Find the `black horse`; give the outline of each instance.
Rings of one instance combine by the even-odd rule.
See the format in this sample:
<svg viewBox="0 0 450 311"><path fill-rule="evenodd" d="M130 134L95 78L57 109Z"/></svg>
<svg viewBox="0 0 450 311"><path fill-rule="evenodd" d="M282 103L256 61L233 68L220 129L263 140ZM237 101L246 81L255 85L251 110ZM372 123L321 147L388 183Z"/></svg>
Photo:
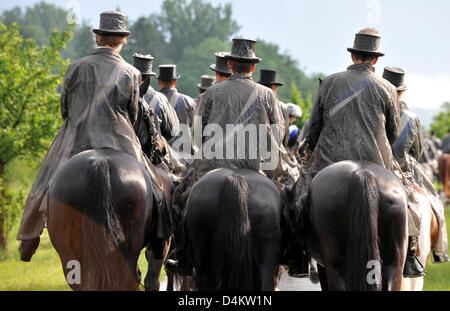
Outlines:
<svg viewBox="0 0 450 311"><path fill-rule="evenodd" d="M319 264L319 278L323 290L399 290L402 282L402 275L407 249L407 198L402 183L392 172L376 164L367 162L343 161L326 167L315 176L309 189L308 196L303 216L303 224L307 237L307 244L311 255Z"/></svg>
<svg viewBox="0 0 450 311"><path fill-rule="evenodd" d="M221 168L212 171L203 176L193 187L188 198L185 217L186 239L188 246L188 256L194 268L193 277L196 289L201 290L274 290L274 280L280 258L282 236L280 226L281 200L279 190L269 179L258 172L246 169L225 169Z"/></svg>

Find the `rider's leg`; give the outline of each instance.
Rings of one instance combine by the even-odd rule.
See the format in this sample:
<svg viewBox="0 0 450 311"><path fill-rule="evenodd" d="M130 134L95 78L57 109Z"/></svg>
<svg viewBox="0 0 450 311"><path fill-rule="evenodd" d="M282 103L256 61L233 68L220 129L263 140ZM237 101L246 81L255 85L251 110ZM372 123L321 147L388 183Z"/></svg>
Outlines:
<svg viewBox="0 0 450 311"><path fill-rule="evenodd" d="M186 253L187 249L186 236L184 222L185 207L191 187L195 181L193 169L189 169L180 184L175 189L172 202L173 231L176 249L177 249L177 260L169 259L165 262L165 267L168 271L185 276L192 276L192 272L193 268L187 257Z"/></svg>
<svg viewBox="0 0 450 311"><path fill-rule="evenodd" d="M404 269L403 272L403 276L411 278L417 277L424 276L426 272L422 264L416 256L415 251L417 250L420 224L419 210L416 204L413 204L410 200L408 203L408 246Z"/></svg>
<svg viewBox="0 0 450 311"><path fill-rule="evenodd" d="M434 244L432 249L433 253L433 263L444 263L449 261L448 255L447 250L448 252L447 230L444 212L444 208L442 202L436 197L432 197L431 199L433 211L436 217L438 224L439 229L437 239Z"/></svg>

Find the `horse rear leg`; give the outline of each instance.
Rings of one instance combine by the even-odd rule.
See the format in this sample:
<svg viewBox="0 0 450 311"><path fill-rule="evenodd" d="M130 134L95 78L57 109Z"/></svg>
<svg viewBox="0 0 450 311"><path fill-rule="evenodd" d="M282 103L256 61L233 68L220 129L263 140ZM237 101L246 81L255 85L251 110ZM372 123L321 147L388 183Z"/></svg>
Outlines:
<svg viewBox="0 0 450 311"><path fill-rule="evenodd" d="M320 284L322 291L328 291L328 282L327 278L326 269L322 266L318 264L317 267L318 272L318 276L320 283Z"/></svg>
<svg viewBox="0 0 450 311"><path fill-rule="evenodd" d="M387 291L396 290L400 290L402 282L404 265L406 257L407 245L407 222L406 211L399 207L392 206L387 211L387 212L380 208L379 226L379 242L381 261L382 261L381 272L382 290Z"/></svg>

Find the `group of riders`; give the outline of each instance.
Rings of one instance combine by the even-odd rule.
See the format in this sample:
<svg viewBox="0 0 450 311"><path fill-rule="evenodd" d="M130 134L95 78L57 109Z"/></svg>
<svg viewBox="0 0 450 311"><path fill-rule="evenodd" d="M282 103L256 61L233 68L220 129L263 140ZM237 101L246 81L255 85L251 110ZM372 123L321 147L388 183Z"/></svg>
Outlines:
<svg viewBox="0 0 450 311"><path fill-rule="evenodd" d="M433 262L438 263L448 262L447 237L443 205L425 165L433 166L433 160L438 157L438 147L450 154L450 139L445 138L442 144L435 138L425 141L420 121L401 99L407 88L403 83L405 72L397 67L385 67L382 77L375 74L374 66L384 54L379 51L380 37L376 29L366 28L355 35L354 46L349 49L353 63L346 71L331 75L319 81L318 91L310 117L302 129L296 128L295 121L303 114L299 106L281 102L277 97L277 88L283 85L276 70L262 70L259 83L252 80L255 64L262 61L255 54L256 40L235 38L230 52L215 52L216 63L209 66L216 76L202 75L198 97L194 99L177 91L176 86L179 77L175 65L160 65L158 78L159 92L150 87L150 78L158 75L152 71L153 56L135 53L133 65L127 63L119 54L130 33L126 28L126 16L119 12L110 11L100 14L100 27L95 30L97 48L89 55L71 63L64 78L61 95L61 112L64 121L45 158L27 199L17 239L22 241L19 247L21 261L30 261L37 248L46 220L48 186L57 169L73 156L85 150L106 148L127 152L145 166L152 180L154 199L158 208L158 238L163 240L174 235L177 259L166 260L166 270L183 275L192 275L192 265L186 255L188 245L184 231L184 213L191 188L202 176L217 168L245 168L255 170L268 177L290 200L290 208L301 210L312 180L319 171L333 163L346 160L370 161L390 170L401 180L408 196L408 251L403 273L405 277L424 276L425 270L415 255L418 243L421 212L412 184L419 186L428 197L439 223L439 238L433 250ZM195 156L202 147L218 142L207 126L214 125L225 133L229 125L239 128L250 123L266 132L234 144L235 152L243 157L229 156L226 151L214 149L214 156ZM174 188L169 212L161 180L156 168L161 169L169 175ZM296 275L308 275L308 260L296 258L289 261ZM269 155L252 139L263 140L271 151ZM202 133L200 140L195 137L196 130ZM228 138L226 134L221 141L226 145ZM254 151L257 157L249 157Z"/></svg>

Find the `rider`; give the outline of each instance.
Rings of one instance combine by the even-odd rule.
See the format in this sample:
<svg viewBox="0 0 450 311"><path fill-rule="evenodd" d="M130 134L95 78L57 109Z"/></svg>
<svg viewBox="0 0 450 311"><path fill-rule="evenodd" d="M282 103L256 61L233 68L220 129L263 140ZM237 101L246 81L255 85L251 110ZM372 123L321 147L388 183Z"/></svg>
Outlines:
<svg viewBox="0 0 450 311"><path fill-rule="evenodd" d="M380 37L377 30L373 28L365 28L355 35L354 46L347 49L350 53L354 64L348 67L346 71L328 76L320 83L316 100L311 113L306 152L307 165L302 171L303 178L297 183L295 196L300 209L304 205L308 188L313 177L322 169L333 163L345 160L361 160L373 162L394 172L403 182L409 198L409 231L416 239L410 239L408 250L415 249L419 230L420 215L410 183L404 178L397 162L393 156L391 146L397 140L400 122L399 104L395 88L386 80L376 75L374 66L383 54L379 51ZM407 256L405 265L414 269L408 276L412 277L422 275L423 270L412 256Z"/></svg>
<svg viewBox="0 0 450 311"><path fill-rule="evenodd" d="M210 145L211 141L217 143L213 146L225 146L220 154L215 153L211 158L206 154L207 150L200 148L204 158L194 160L193 165L188 170L181 183L175 190L173 201L174 225L174 232L177 249L178 261L170 260L166 261L166 270L189 276L192 272L192 267L186 258L188 249L186 248L183 217L185 206L191 187L198 179L209 171L218 168L246 168L258 171L262 170L269 178L276 178L280 171L280 163L278 142L280 137L279 130L282 119L280 108L275 95L271 90L254 82L251 76L255 69L255 64L261 61L255 54L256 41L245 39L233 39L232 52L227 56L228 66L232 73L228 80L216 84L208 89L201 97L196 110L196 117L201 117L199 122L194 123L194 132L199 129L201 133L207 132L207 128L214 126L219 132L219 127L225 135L219 136L202 135L200 143L196 141L197 147ZM258 137L251 137L242 144L236 143L236 136L242 133L242 126L248 125L263 128L266 133L259 133ZM267 159L261 155L266 150L261 150L257 141L255 150L250 150L250 140L257 140L263 135L263 140L268 142L271 151ZM230 156L227 151L230 140L235 145ZM255 151L257 156L253 158L249 157L250 151ZM244 154L245 158L239 158L235 155Z"/></svg>
<svg viewBox="0 0 450 311"><path fill-rule="evenodd" d="M195 101L197 104L202 94L210 87L215 83L215 77L210 75L202 75L201 78L201 82L197 85L198 89L199 96L195 98Z"/></svg>
<svg viewBox="0 0 450 311"><path fill-rule="evenodd" d="M439 195L435 188L422 169L419 163L424 147L424 137L421 123L417 115L410 111L404 101L400 101L400 125L401 125L399 138L392 147L393 153L399 164L406 178L421 187L429 199L439 223L439 234L433 250L433 259L434 263L443 263L448 261L447 248L447 235L444 211L444 208L440 200ZM384 67L383 77L396 87L399 101L407 89L406 85L403 83L405 73L401 68L395 67ZM406 265L404 269L410 269Z"/></svg>
<svg viewBox="0 0 450 311"><path fill-rule="evenodd" d="M272 90L275 95L280 106L283 118L281 133L281 140L280 149L283 173L279 181L279 182L283 184L290 190L292 189L299 176L299 167L296 160L287 149L287 145L289 140L289 116L288 105L282 102L278 99L277 92L279 87L284 85L283 82L279 81L279 74L277 70L260 69L260 79L258 83L267 87Z"/></svg>
<svg viewBox="0 0 450 311"><path fill-rule="evenodd" d="M160 92L166 96L170 104L176 112L180 123L186 125L190 128L192 127L193 117L193 112L195 108L195 102L192 98L188 96L178 92L176 88L177 82L180 77L177 73L176 69L176 65L171 64L159 65L159 70L158 83L160 87ZM168 142L173 146L173 142L182 134L171 140ZM176 150L179 151L183 151L189 153L192 151L190 150Z"/></svg>
<svg viewBox="0 0 450 311"><path fill-rule="evenodd" d="M185 165L179 160L176 154L168 143L168 141L175 138L179 133L179 122L178 117L174 109L170 104L165 95L155 90L149 85L147 90L143 98L143 103L152 109L153 113L154 123L158 131L161 135L162 144L166 153L164 155L161 163L154 163L167 172L173 181L177 181L182 172L186 169ZM152 67L154 58L150 55L143 55L135 53L133 56L133 64L141 73L143 82L144 81L156 75L156 73L152 72Z"/></svg>
<svg viewBox="0 0 450 311"><path fill-rule="evenodd" d="M137 120L141 76L138 70L123 60L119 54L130 33L126 28L126 16L120 12L108 11L100 14L100 28L92 30L96 35L96 41L98 48L87 56L72 63L69 67L64 78L61 95L61 112L64 122L53 142L41 166L36 179L28 195L17 238L22 241L19 247L20 259L24 261L30 261L39 244L41 234L46 221L47 201L46 196L49 184L55 171L71 157L83 151L91 149L109 148L118 150L128 153L144 164L151 175L155 190L155 194L158 204L162 204L161 184L153 172L153 167L143 153L139 140L135 133L133 126ZM161 237L166 236L170 233L168 228L159 228Z"/></svg>
<svg viewBox="0 0 450 311"><path fill-rule="evenodd" d="M215 64L211 64L209 68L216 73L216 83L222 82L226 80L230 77L231 73L231 72L227 65L226 55L230 54L228 53L230 52L216 52L215 55L216 59L216 63Z"/></svg>
<svg viewBox="0 0 450 311"><path fill-rule="evenodd" d="M445 154L450 154L450 129L448 129L447 136L444 137L442 141L442 152Z"/></svg>
<svg viewBox="0 0 450 311"><path fill-rule="evenodd" d="M289 118L289 137L287 147L292 151L290 152L295 152L294 146L295 146L301 131L300 130L295 123L297 118L301 118L302 116L302 112L301 107L297 105L292 103L288 103L287 105Z"/></svg>

